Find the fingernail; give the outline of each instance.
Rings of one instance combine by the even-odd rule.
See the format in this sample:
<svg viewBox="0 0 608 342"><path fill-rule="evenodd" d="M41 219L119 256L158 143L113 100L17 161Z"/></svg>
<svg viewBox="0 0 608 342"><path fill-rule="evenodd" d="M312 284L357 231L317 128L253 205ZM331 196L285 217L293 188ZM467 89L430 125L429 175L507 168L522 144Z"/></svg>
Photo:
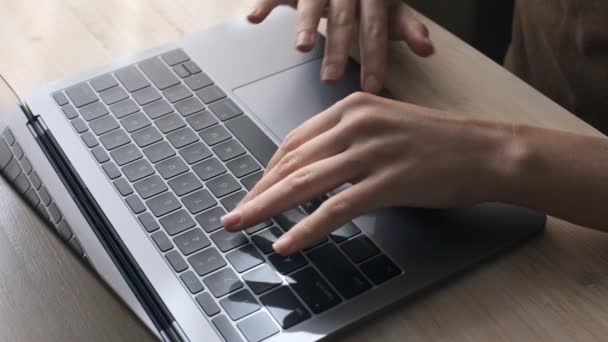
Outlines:
<svg viewBox="0 0 608 342"><path fill-rule="evenodd" d="M289 235L284 235L276 241L273 245L273 249L278 253L284 255L289 253L293 245L293 240L291 236Z"/></svg>
<svg viewBox="0 0 608 342"><path fill-rule="evenodd" d="M340 76L338 74L338 68L336 64L329 64L325 66L323 73L322 80L325 81L333 81L337 80Z"/></svg>
<svg viewBox="0 0 608 342"><path fill-rule="evenodd" d="M365 91L370 92L375 92L378 90L379 86L379 82L377 78L373 75L370 75L366 77L364 84Z"/></svg>
<svg viewBox="0 0 608 342"><path fill-rule="evenodd" d="M309 46L313 44L314 37L312 33L308 31L301 31L298 35L296 42L296 46L299 48Z"/></svg>
<svg viewBox="0 0 608 342"><path fill-rule="evenodd" d="M228 229L236 227L241 220L241 214L239 210L234 210L229 213L221 217L221 220L224 227Z"/></svg>

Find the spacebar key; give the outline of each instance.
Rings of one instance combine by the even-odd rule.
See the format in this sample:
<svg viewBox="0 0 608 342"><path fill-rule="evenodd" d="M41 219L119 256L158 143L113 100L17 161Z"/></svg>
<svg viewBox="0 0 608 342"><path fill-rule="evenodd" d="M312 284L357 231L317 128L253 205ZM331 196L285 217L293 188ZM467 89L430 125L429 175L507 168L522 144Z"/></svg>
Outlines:
<svg viewBox="0 0 608 342"><path fill-rule="evenodd" d="M226 122L225 125L256 158L265 166L266 166L278 148L275 143L248 117L244 115L241 115Z"/></svg>

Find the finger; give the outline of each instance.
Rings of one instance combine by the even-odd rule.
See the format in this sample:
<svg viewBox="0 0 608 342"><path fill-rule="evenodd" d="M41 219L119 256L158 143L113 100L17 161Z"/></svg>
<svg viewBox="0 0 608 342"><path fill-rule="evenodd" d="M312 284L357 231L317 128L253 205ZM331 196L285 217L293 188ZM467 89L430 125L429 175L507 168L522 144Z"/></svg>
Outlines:
<svg viewBox="0 0 608 342"><path fill-rule="evenodd" d="M273 9L280 5L285 4L295 5L296 0L257 0L254 4L250 13L248 14L247 19L252 23L260 23L271 13Z"/></svg>
<svg viewBox="0 0 608 342"><path fill-rule="evenodd" d="M384 0L376 0L372 1L360 1L361 8L360 29L361 62L362 66L361 73L361 79L363 90L372 93L376 93L380 91L385 78L387 54L388 42L388 31L387 12Z"/></svg>
<svg viewBox="0 0 608 342"><path fill-rule="evenodd" d="M317 33L317 28L327 2L327 0L299 0L297 7L296 32L297 32L296 46L299 50L305 52L310 51L314 46Z"/></svg>
<svg viewBox="0 0 608 342"><path fill-rule="evenodd" d="M325 48L325 55L323 63L321 78L324 82L328 82L340 80L343 76L346 63L350 52L351 40L356 13L357 2L350 0L334 0L329 3L327 30L327 38Z"/></svg>
<svg viewBox="0 0 608 342"><path fill-rule="evenodd" d="M324 159L346 151L348 138L344 134L344 130L340 130L336 128L333 128L306 142L298 148L285 155L271 171L265 174L242 200L241 205L254 198L265 191L273 185L279 182L297 170L323 159Z"/></svg>
<svg viewBox="0 0 608 342"><path fill-rule="evenodd" d="M369 200L374 197L374 192L377 190L374 182L370 180L365 180L331 197L320 206L314 213L298 223L280 238L273 246L276 252L281 255L290 255L314 244L326 236L334 230L355 218L378 207L377 203Z"/></svg>
<svg viewBox="0 0 608 342"><path fill-rule="evenodd" d="M429 37L429 30L416 16L415 12L408 6L402 3L398 8L395 9L394 14L391 20L391 27L395 28L394 38L401 39L405 41L414 53L422 57L426 57L432 55L435 49L433 44Z"/></svg>
<svg viewBox="0 0 608 342"><path fill-rule="evenodd" d="M356 178L361 170L351 167L352 163L348 160L352 154L343 153L332 157L321 160L297 170L250 201L242 205L222 218L223 226L230 231L239 230L256 224L305 202L328 192Z"/></svg>

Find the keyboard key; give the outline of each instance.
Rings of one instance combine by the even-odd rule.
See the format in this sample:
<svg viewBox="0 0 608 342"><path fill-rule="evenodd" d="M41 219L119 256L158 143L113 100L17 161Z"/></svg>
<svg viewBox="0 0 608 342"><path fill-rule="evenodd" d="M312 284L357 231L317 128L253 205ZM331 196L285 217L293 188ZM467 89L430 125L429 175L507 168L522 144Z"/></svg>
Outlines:
<svg viewBox="0 0 608 342"><path fill-rule="evenodd" d="M359 263L376 255L380 253L380 252L376 245L367 237L367 236L363 235L356 238L350 240L344 243L340 246L343 251L354 263Z"/></svg>
<svg viewBox="0 0 608 342"><path fill-rule="evenodd" d="M182 63L189 60L189 58L184 51L180 49L176 49L163 54L161 58L165 61L164 62L171 66Z"/></svg>
<svg viewBox="0 0 608 342"><path fill-rule="evenodd" d="M52 95L55 101L59 106L63 106L69 103L69 101L63 92L57 92Z"/></svg>
<svg viewBox="0 0 608 342"><path fill-rule="evenodd" d="M225 167L221 164L217 158L212 158L196 164L192 167L195 173L204 181L210 179L226 172Z"/></svg>
<svg viewBox="0 0 608 342"><path fill-rule="evenodd" d="M247 245L227 254L226 257L233 266L237 272L241 273L252 268L261 264L264 262L264 257L257 251L253 245Z"/></svg>
<svg viewBox="0 0 608 342"><path fill-rule="evenodd" d="M173 110L169 103L163 99L164 100L157 101L143 107L144 112L152 119L155 119L170 113L174 111Z"/></svg>
<svg viewBox="0 0 608 342"><path fill-rule="evenodd" d="M33 171L31 164L27 158L25 158L21 160L21 165L24 173L28 175Z"/></svg>
<svg viewBox="0 0 608 342"><path fill-rule="evenodd" d="M188 267L187 263L185 261L178 251L174 250L166 254L166 259L167 259L174 270L179 273L187 269Z"/></svg>
<svg viewBox="0 0 608 342"><path fill-rule="evenodd" d="M164 193L146 201L146 204L148 207L156 217L159 217L177 209L181 207L181 205L176 197L171 193Z"/></svg>
<svg viewBox="0 0 608 342"><path fill-rule="evenodd" d="M122 170L129 181L135 182L148 176L154 174L154 169L150 163L146 159L141 159L122 168Z"/></svg>
<svg viewBox="0 0 608 342"><path fill-rule="evenodd" d="M68 243L74 252L80 257L82 257L84 254L81 246L75 236L73 236L68 242Z"/></svg>
<svg viewBox="0 0 608 342"><path fill-rule="evenodd" d="M207 233L209 233L223 227L221 221L221 217L226 214L225 210L220 207L216 207L200 214L195 217L196 220Z"/></svg>
<svg viewBox="0 0 608 342"><path fill-rule="evenodd" d="M132 141L127 134L122 130L114 130L99 137L101 142L107 150L111 150L124 145Z"/></svg>
<svg viewBox="0 0 608 342"><path fill-rule="evenodd" d="M234 158L246 153L245 149L235 140L233 139L213 147L212 149L216 155L221 159L219 160L226 161Z"/></svg>
<svg viewBox="0 0 608 342"><path fill-rule="evenodd" d="M180 154L188 164L193 164L209 157L213 155L211 152L203 143L200 142L190 145L179 150Z"/></svg>
<svg viewBox="0 0 608 342"><path fill-rule="evenodd" d="M71 121L71 122L73 126L77 133L83 133L87 131L88 131L88 127L84 121L80 118L77 118Z"/></svg>
<svg viewBox="0 0 608 342"><path fill-rule="evenodd" d="M161 231L152 234L151 236L153 240L159 249L163 252L165 252L172 249L173 245L165 233Z"/></svg>
<svg viewBox="0 0 608 342"><path fill-rule="evenodd" d="M111 116L105 116L93 121L89 124L92 131L98 136L104 134L113 130L119 127L119 125L115 118Z"/></svg>
<svg viewBox="0 0 608 342"><path fill-rule="evenodd" d="M68 224L65 220L62 220L57 226L57 231L62 239L66 241L70 239L73 235L72 231Z"/></svg>
<svg viewBox="0 0 608 342"><path fill-rule="evenodd" d="M234 271L228 268L226 268L205 278L203 281L207 287L216 298L218 298L235 291L243 287L243 284Z"/></svg>
<svg viewBox="0 0 608 342"><path fill-rule="evenodd" d="M199 304L207 316L211 317L219 313L220 309L213 299L209 294L205 292L197 296L196 295L196 299Z"/></svg>
<svg viewBox="0 0 608 342"><path fill-rule="evenodd" d="M195 132L189 127L184 128L180 129L171 133L167 135L167 138L174 147L178 149L198 141L199 139Z"/></svg>
<svg viewBox="0 0 608 342"><path fill-rule="evenodd" d="M240 185L233 176L229 174L224 175L220 176L209 181L206 184L210 191L217 197L222 197L235 191L239 190L241 187Z"/></svg>
<svg viewBox="0 0 608 342"><path fill-rule="evenodd" d="M99 163L104 163L109 160L109 156L103 147L99 146L100 147L93 148L91 151L93 155L98 162Z"/></svg>
<svg viewBox="0 0 608 342"><path fill-rule="evenodd" d="M95 137L91 132L85 132L85 133L81 135L81 137L85 144L88 148L92 148L99 145L99 143Z"/></svg>
<svg viewBox="0 0 608 342"><path fill-rule="evenodd" d="M226 95L217 85L213 85L208 87L207 87L200 90L196 92L196 95L206 104L208 104L216 101L226 97Z"/></svg>
<svg viewBox="0 0 608 342"><path fill-rule="evenodd" d="M110 162L103 164L102 168L103 168L107 175L110 179L114 179L119 177L121 176L121 172L115 164L111 162Z"/></svg>
<svg viewBox="0 0 608 342"><path fill-rule="evenodd" d="M253 315L237 323L238 327L246 338L248 342L258 342L266 339L280 332L280 330L269 316L269 315L263 312L261 312Z"/></svg>
<svg viewBox="0 0 608 342"><path fill-rule="evenodd" d="M121 123L126 130L130 133L151 125L151 123L147 116L143 113L139 112L132 115L130 115L125 118L121 120Z"/></svg>
<svg viewBox="0 0 608 342"><path fill-rule="evenodd" d="M195 226L195 222L185 210L179 210L166 216L161 218L159 221L162 227L166 230L168 234L172 236L180 233L190 228Z"/></svg>
<svg viewBox="0 0 608 342"><path fill-rule="evenodd" d="M272 220L268 220L263 222L262 222L253 226L246 228L245 231L248 235L251 235L263 229L272 225L273 224Z"/></svg>
<svg viewBox="0 0 608 342"><path fill-rule="evenodd" d="M186 125L185 121L178 114L172 113L174 114L167 115L160 118L155 121L157 126L162 133L168 133L173 131Z"/></svg>
<svg viewBox="0 0 608 342"><path fill-rule="evenodd" d="M155 196L167 190L168 189L166 185L161 178L157 175L153 175L153 176L143 179L135 183L134 184L135 189L142 198L145 199Z"/></svg>
<svg viewBox="0 0 608 342"><path fill-rule="evenodd" d="M185 172L188 171L188 167L181 158L176 156L165 160L155 165L156 169L161 175L164 179L168 179Z"/></svg>
<svg viewBox="0 0 608 342"><path fill-rule="evenodd" d="M134 66L130 66L119 70L115 72L115 75L127 90L132 93L138 90L149 86L150 84L145 78L141 72Z"/></svg>
<svg viewBox="0 0 608 342"><path fill-rule="evenodd" d="M40 202L40 199L37 194L34 188L31 188L24 193L26 199L31 205L33 207L37 206Z"/></svg>
<svg viewBox="0 0 608 342"><path fill-rule="evenodd" d="M70 106L69 104L62 107L62 110L65 116L70 120L75 118L79 115L75 108L71 105Z"/></svg>
<svg viewBox="0 0 608 342"><path fill-rule="evenodd" d="M8 182L13 182L19 175L22 171L18 162L15 158L12 158L11 160L3 171L5 178L10 181Z"/></svg>
<svg viewBox="0 0 608 342"><path fill-rule="evenodd" d="M182 65L192 74L196 74L202 72L202 70L192 61L187 61Z"/></svg>
<svg viewBox="0 0 608 342"><path fill-rule="evenodd" d="M3 133L3 136L6 140L9 146L12 146L16 141L14 136L12 132L9 128L6 128Z"/></svg>
<svg viewBox="0 0 608 342"><path fill-rule="evenodd" d="M143 157L142 153L137 148L134 144L129 144L112 151L110 154L116 163L120 166L125 165L139 159Z"/></svg>
<svg viewBox="0 0 608 342"><path fill-rule="evenodd" d="M168 182L169 185L177 196L181 196L203 187L203 185L198 179L192 172L187 172L189 173L184 174L173 179Z"/></svg>
<svg viewBox="0 0 608 342"><path fill-rule="evenodd" d="M219 230L210 236L213 241L220 251L225 252L233 249L248 243L246 236L240 232L233 233L225 230Z"/></svg>
<svg viewBox="0 0 608 342"><path fill-rule="evenodd" d="M182 100L192 96L192 94L188 88L184 85L183 84L179 84L174 86L173 86L164 90L163 93L164 96L169 102L174 103Z"/></svg>
<svg viewBox="0 0 608 342"><path fill-rule="evenodd" d="M191 126L194 130L199 131L206 128L210 127L218 123L218 120L208 111L203 111L203 112L195 114L187 118L186 120Z"/></svg>
<svg viewBox="0 0 608 342"><path fill-rule="evenodd" d="M174 105L176 110L184 117L189 116L205 109L205 107L200 100L194 97L192 97L179 102Z"/></svg>
<svg viewBox="0 0 608 342"><path fill-rule="evenodd" d="M241 178L241 183L244 185L247 190L251 190L257 183L262 177L265 174L262 172L257 172L255 173L250 175L242 179Z"/></svg>
<svg viewBox="0 0 608 342"><path fill-rule="evenodd" d="M261 307L257 301L250 292L246 289L236 292L221 300L220 299L220 304L231 319L235 321L248 315L259 310Z"/></svg>
<svg viewBox="0 0 608 342"><path fill-rule="evenodd" d="M28 179L26 175L22 172L15 180L14 183L13 183L16 189L20 194L24 194L31 186Z"/></svg>
<svg viewBox="0 0 608 342"><path fill-rule="evenodd" d="M272 268L265 264L260 267L253 270L243 275L243 279L255 294L260 294L282 284L282 280Z"/></svg>
<svg viewBox="0 0 608 342"><path fill-rule="evenodd" d="M148 233L149 232L153 232L159 229L160 227L159 225L150 213L146 212L144 213L139 215L138 218Z"/></svg>
<svg viewBox="0 0 608 342"><path fill-rule="evenodd" d="M161 134L156 127L151 126L140 130L132 134L132 136L137 145L142 148L152 144L159 141L163 139Z"/></svg>
<svg viewBox="0 0 608 342"><path fill-rule="evenodd" d="M272 246L278 239L283 233L279 228L273 226L271 228L251 237L252 241L263 253L268 254L274 251Z"/></svg>
<svg viewBox="0 0 608 342"><path fill-rule="evenodd" d="M224 99L210 104L209 107L210 111L221 121L226 121L240 115L244 112L230 99Z"/></svg>
<svg viewBox="0 0 608 342"><path fill-rule="evenodd" d="M133 193L133 190L129 183L123 178L120 178L116 180L115 179L114 184L117 189L122 196L127 196Z"/></svg>
<svg viewBox="0 0 608 342"><path fill-rule="evenodd" d="M268 259L279 273L284 274L290 273L307 265L308 263L302 254L297 253L290 256L284 256L276 254L271 254ZM325 261L330 260L329 258Z"/></svg>
<svg viewBox="0 0 608 342"><path fill-rule="evenodd" d="M109 89L108 89L100 93L100 96L106 105L110 105L123 100L129 97L129 96L125 90L121 87L114 87Z"/></svg>
<svg viewBox="0 0 608 342"><path fill-rule="evenodd" d="M14 155L17 160L21 160L23 158L24 154L22 149L18 143L17 143L12 146L13 153Z"/></svg>
<svg viewBox="0 0 608 342"><path fill-rule="evenodd" d="M135 113L139 110L139 106L131 99L128 99L121 101L110 106L110 111L119 119L131 114Z"/></svg>
<svg viewBox="0 0 608 342"><path fill-rule="evenodd" d="M243 340L227 318L223 315L213 318L212 322L216 328L220 333L226 342L239 342L243 341Z"/></svg>
<svg viewBox="0 0 608 342"><path fill-rule="evenodd" d="M192 74L182 65L177 65L172 68L175 73L181 78L184 78L189 76Z"/></svg>
<svg viewBox="0 0 608 342"><path fill-rule="evenodd" d="M176 155L173 149L169 144L169 143L165 141L161 141L161 142L151 145L142 150L143 152L152 163L156 163L157 162Z"/></svg>
<svg viewBox="0 0 608 342"><path fill-rule="evenodd" d="M370 279L377 285L378 285L388 280L401 274L401 270L387 257L383 255L380 255L361 264L361 269L366 276Z"/></svg>
<svg viewBox="0 0 608 342"><path fill-rule="evenodd" d="M239 191L237 192L232 194L228 196L221 199L220 201L226 210L231 211L235 209L239 202L243 199L247 192L243 191Z"/></svg>
<svg viewBox="0 0 608 342"><path fill-rule="evenodd" d="M204 73L199 73L184 79L185 82L191 90L195 91L213 84L213 82L209 77L209 76Z"/></svg>
<svg viewBox="0 0 608 342"><path fill-rule="evenodd" d="M227 264L223 257L219 253L216 248L211 247L204 250L188 258L189 263L190 263L199 276L203 276L223 267L227 265Z"/></svg>
<svg viewBox="0 0 608 342"><path fill-rule="evenodd" d="M330 234L330 237L334 242L339 243L345 241L350 238L360 233L361 231L354 223L350 222L342 226Z"/></svg>
<svg viewBox="0 0 608 342"><path fill-rule="evenodd" d="M193 214L198 213L213 206L217 203L210 194L207 190L200 190L183 198L182 200L187 209Z"/></svg>
<svg viewBox="0 0 608 342"><path fill-rule="evenodd" d="M90 81L91 86L96 90L94 91L100 92L110 88L114 87L119 84L118 83L114 77L110 74L106 74L98 77Z"/></svg>
<svg viewBox="0 0 608 342"><path fill-rule="evenodd" d="M287 286L282 286L260 297L260 300L283 329L287 329L311 317L310 313L308 311Z"/></svg>
<svg viewBox="0 0 608 342"><path fill-rule="evenodd" d="M215 126L204 130L199 133L200 137L209 145L211 146L227 140L232 137L230 133L222 126Z"/></svg>
<svg viewBox="0 0 608 342"><path fill-rule="evenodd" d="M75 106L78 108L82 107L86 105L94 102L98 100L98 98L91 87L86 83L82 83L75 85L68 88L66 90L67 95Z"/></svg>
<svg viewBox="0 0 608 342"><path fill-rule="evenodd" d="M228 121L225 125L252 154L262 165L266 166L278 148L275 143L248 117L244 115L242 115Z"/></svg>
<svg viewBox="0 0 608 342"><path fill-rule="evenodd" d="M348 299L360 294L372 287L365 278L333 244L326 244L311 251L308 256L313 263L338 291L344 297ZM331 260L331 262L326 261Z"/></svg>
<svg viewBox="0 0 608 342"><path fill-rule="evenodd" d="M317 210L322 204L324 200L325 199L320 198L316 198L302 204L301 206L304 210L306 213L311 214Z"/></svg>
<svg viewBox="0 0 608 342"><path fill-rule="evenodd" d="M155 57L144 61L138 64L140 68L144 73L152 82L156 87L162 90L164 89L180 83L180 81L173 73L158 57Z"/></svg>
<svg viewBox="0 0 608 342"><path fill-rule="evenodd" d="M137 91L133 94L133 99L141 106L151 103L157 100L161 99L161 94L155 89L151 87L147 87Z"/></svg>
<svg viewBox="0 0 608 342"><path fill-rule="evenodd" d="M207 247L211 244L207 237L206 237L201 229L196 228L188 231L174 238L174 241L176 245L184 255L188 255Z"/></svg>
<svg viewBox="0 0 608 342"><path fill-rule="evenodd" d="M323 312L339 304L341 300L337 294L321 276L316 270L311 267L308 267L287 276L287 282L300 297L313 313L318 314ZM331 263L331 261L326 262Z"/></svg>
<svg viewBox="0 0 608 342"><path fill-rule="evenodd" d="M43 221L49 221L49 217L48 213L46 209L42 203L40 203L36 208L36 209Z"/></svg>
<svg viewBox="0 0 608 342"><path fill-rule="evenodd" d="M287 211L274 217L275 220L281 229L282 228L286 232L292 228L296 224L306 218L307 214L300 208L298 207Z"/></svg>
<svg viewBox="0 0 608 342"><path fill-rule="evenodd" d="M190 293L195 294L203 290L204 288L201 282L200 281L192 271L188 271L179 276L182 281L186 286L190 292Z"/></svg>
<svg viewBox="0 0 608 342"><path fill-rule="evenodd" d="M4 169L9 163L13 158L13 155L7 144L1 138L0 140L0 170Z"/></svg>
<svg viewBox="0 0 608 342"><path fill-rule="evenodd" d="M238 178L240 178L257 171L261 169L261 167L254 158L249 155L244 155L228 162L226 165L231 172Z"/></svg>
<svg viewBox="0 0 608 342"><path fill-rule="evenodd" d="M106 107L103 103L99 102L94 102L79 109L80 113L83 117L85 120L90 121L101 117L109 113L108 109Z"/></svg>
<svg viewBox="0 0 608 342"><path fill-rule="evenodd" d="M127 196L126 201L128 205L135 214L139 214L145 211L146 209L140 198L136 195L132 195L128 197Z"/></svg>

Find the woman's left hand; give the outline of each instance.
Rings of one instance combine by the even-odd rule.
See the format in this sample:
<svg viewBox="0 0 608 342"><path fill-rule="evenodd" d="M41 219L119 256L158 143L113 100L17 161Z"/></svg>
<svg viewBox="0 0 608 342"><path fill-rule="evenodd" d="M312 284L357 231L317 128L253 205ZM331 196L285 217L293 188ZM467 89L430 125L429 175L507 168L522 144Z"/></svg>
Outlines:
<svg viewBox="0 0 608 342"><path fill-rule="evenodd" d="M420 107L363 93L356 93L307 121L288 135L270 162L263 177L235 210L222 218L226 230L235 231L251 226L348 183L353 185L330 197L312 214L294 226L275 243L274 248L279 254L288 255L307 247L350 220L377 208L399 206L422 207L451 207L468 205L493 199L501 187L500 179L510 168L508 155L517 150L511 139L511 126L472 120L463 116Z"/></svg>

